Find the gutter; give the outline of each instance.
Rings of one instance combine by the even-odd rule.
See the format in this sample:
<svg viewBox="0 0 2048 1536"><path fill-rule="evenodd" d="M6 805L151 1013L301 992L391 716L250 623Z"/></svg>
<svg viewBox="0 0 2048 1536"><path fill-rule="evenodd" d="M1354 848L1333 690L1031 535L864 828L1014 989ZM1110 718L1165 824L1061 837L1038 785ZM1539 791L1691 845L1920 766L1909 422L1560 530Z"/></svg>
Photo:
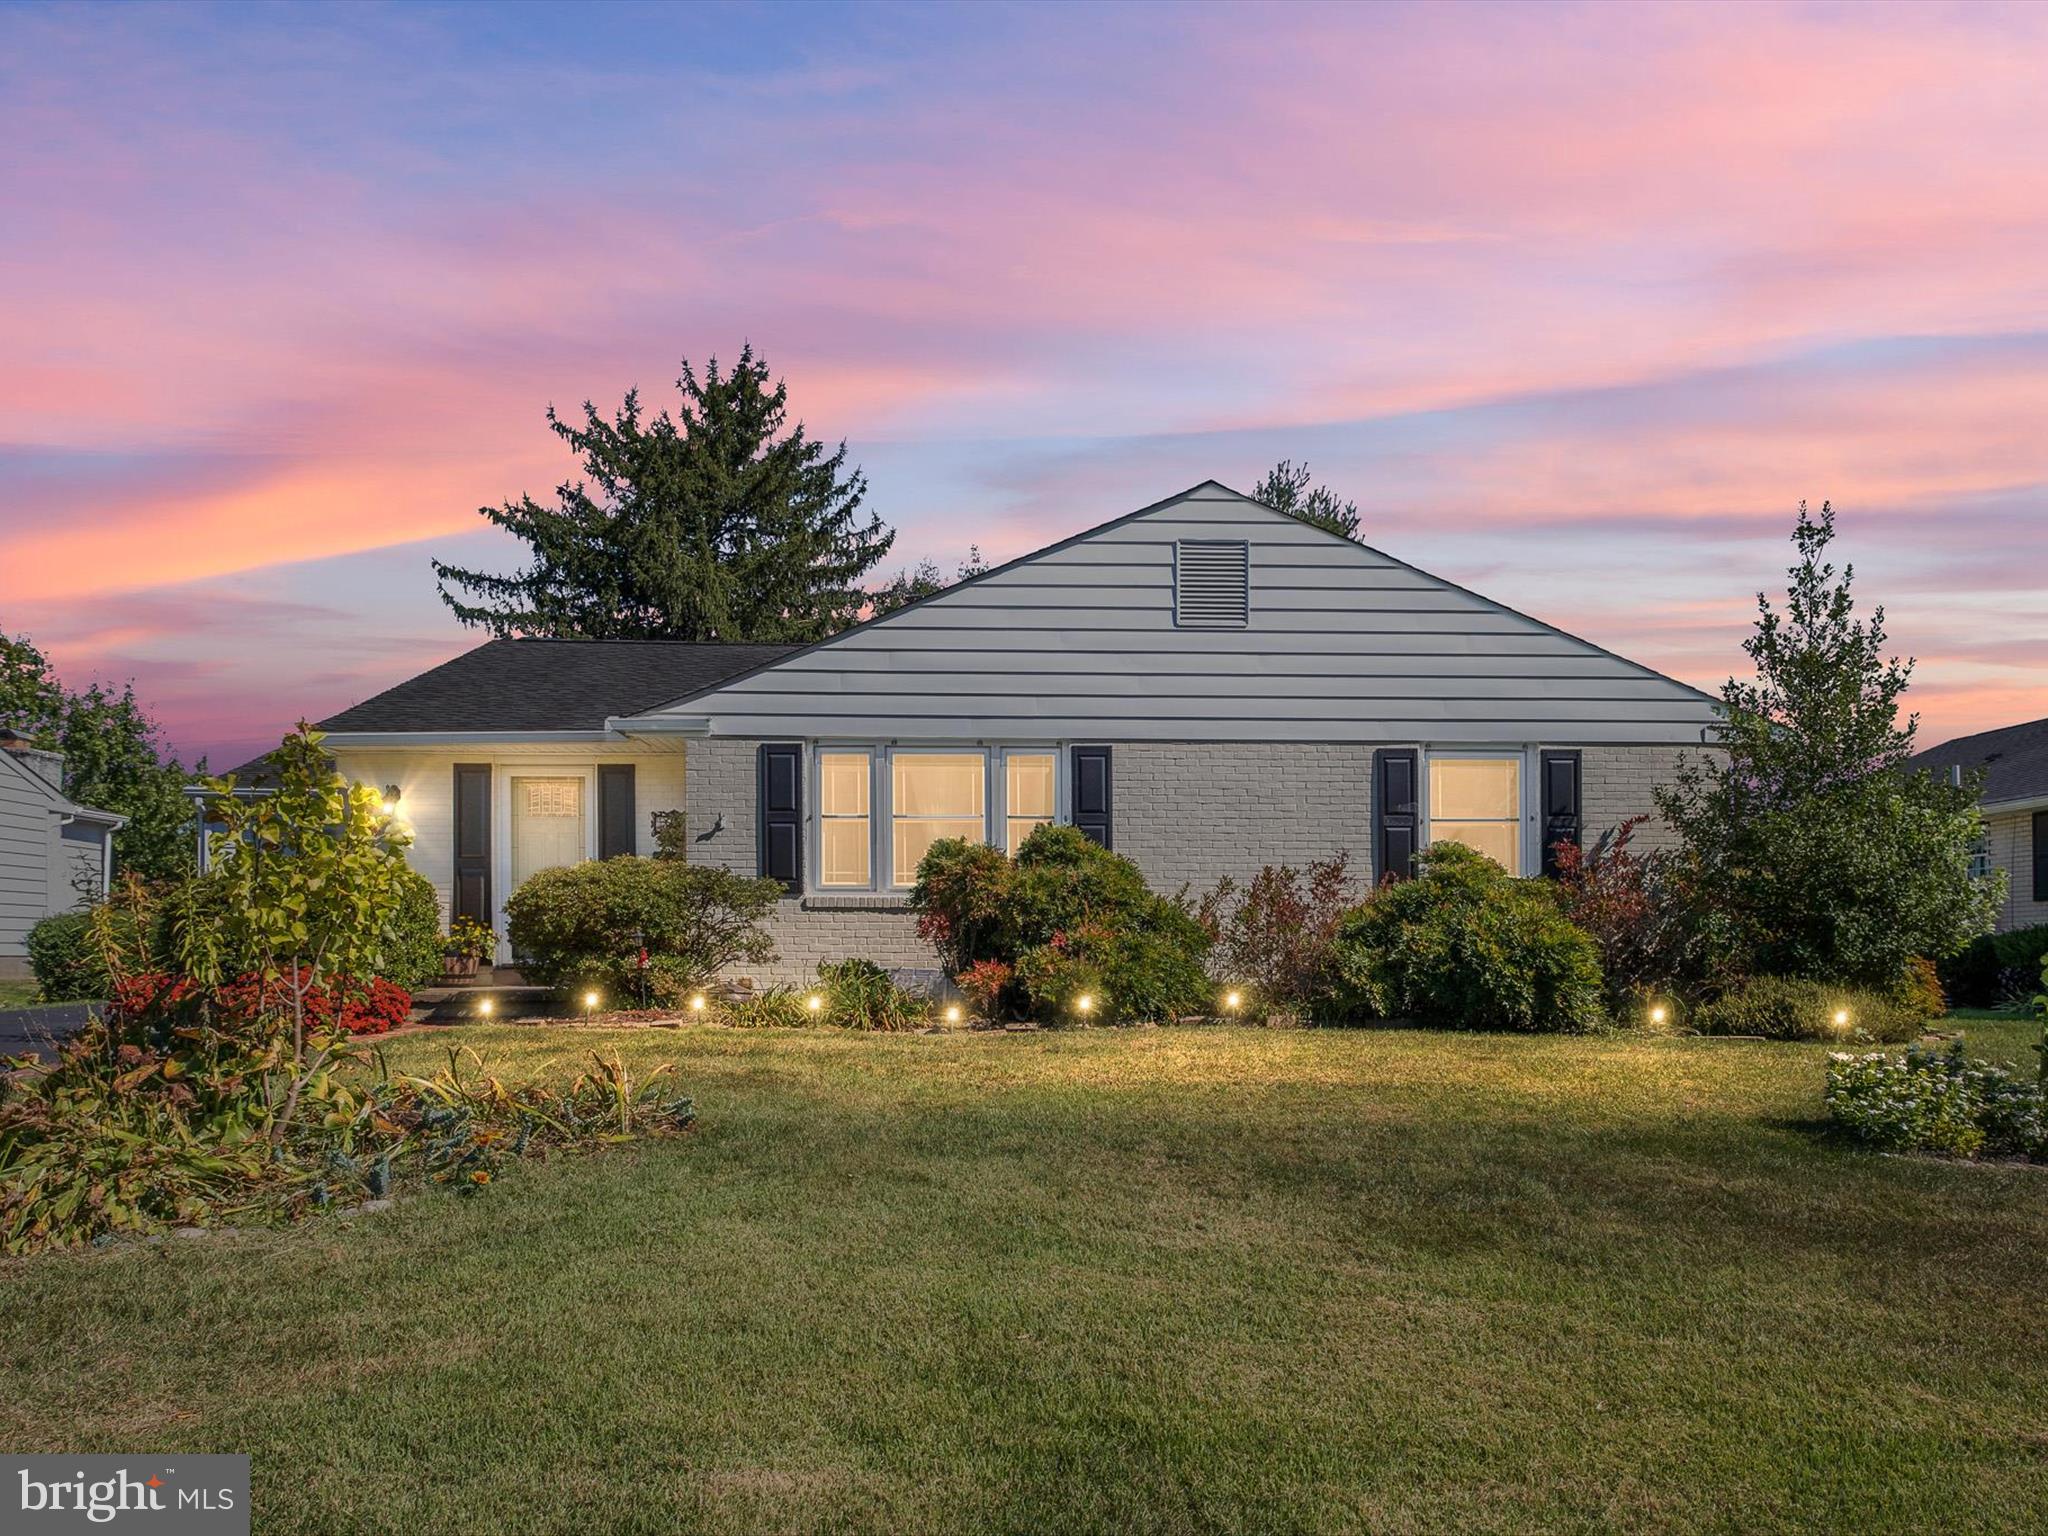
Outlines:
<svg viewBox="0 0 2048 1536"><path fill-rule="evenodd" d="M546 730L331 732L324 734L323 745L329 748L376 748L443 745L453 746L509 744L602 742L618 740L619 734L608 720L606 729Z"/></svg>
<svg viewBox="0 0 2048 1536"><path fill-rule="evenodd" d="M1993 801L1979 801L1979 812L1987 816L2048 810L2048 792L2025 797Z"/></svg>
<svg viewBox="0 0 2048 1536"><path fill-rule="evenodd" d="M711 726L709 717L700 716L650 715L643 716L608 717L606 723L607 731L622 735L680 735L701 736L710 734Z"/></svg>

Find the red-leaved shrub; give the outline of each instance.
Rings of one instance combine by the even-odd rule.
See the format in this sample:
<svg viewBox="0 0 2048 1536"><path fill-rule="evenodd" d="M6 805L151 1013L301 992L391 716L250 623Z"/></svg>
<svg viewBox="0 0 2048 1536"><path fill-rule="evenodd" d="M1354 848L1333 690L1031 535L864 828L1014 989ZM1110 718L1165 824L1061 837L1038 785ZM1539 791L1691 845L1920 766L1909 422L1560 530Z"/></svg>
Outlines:
<svg viewBox="0 0 2048 1536"><path fill-rule="evenodd" d="M405 989L382 977L364 982L341 978L307 988L303 1001L304 1017L310 1031L340 1028L351 1034L380 1034L406 1022L413 999ZM117 1018L138 1017L196 1002L201 990L192 980L161 973L141 973L116 982L112 1007ZM220 986L211 994L214 1005L230 1019L250 1019L265 1013L287 1018L291 1012L291 983L283 977L266 982L259 976L250 973Z"/></svg>

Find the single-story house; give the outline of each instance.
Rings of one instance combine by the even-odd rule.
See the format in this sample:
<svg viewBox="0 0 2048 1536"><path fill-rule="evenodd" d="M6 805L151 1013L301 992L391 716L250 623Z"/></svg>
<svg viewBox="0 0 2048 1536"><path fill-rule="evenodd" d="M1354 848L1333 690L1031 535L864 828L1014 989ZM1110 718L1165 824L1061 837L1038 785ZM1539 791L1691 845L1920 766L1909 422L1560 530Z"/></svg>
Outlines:
<svg viewBox="0 0 2048 1536"><path fill-rule="evenodd" d="M0 728L0 978L29 975L26 942L29 930L44 917L67 911L106 894L112 876L112 834L126 823L124 817L75 803L65 795L63 755L35 747L26 736Z"/></svg>
<svg viewBox="0 0 2048 1536"><path fill-rule="evenodd" d="M1466 841L1520 874L1537 874L1558 839L1589 839L1652 808L1652 790L1714 727L1715 701L1697 690L1407 564L1207 482L807 647L497 639L320 723L341 770L386 792L416 837L410 854L450 911L501 926L505 895L542 867L653 849L651 812L683 813L688 858L780 880L788 893L774 928L782 959L756 979L801 981L824 959L860 955L905 970L933 965L905 903L919 857L936 838L968 835L1010 849L1042 821L1068 822L1134 860L1155 888L1170 892L1347 851L1361 879L1401 873L1431 840Z"/></svg>
<svg viewBox="0 0 2048 1536"><path fill-rule="evenodd" d="M1954 739L1915 755L1910 765L1944 775L1983 772L1979 803L1984 820L1984 841L1977 855L1979 870L2002 869L2008 873L2008 889L1995 923L2000 932L2048 923L2048 718Z"/></svg>

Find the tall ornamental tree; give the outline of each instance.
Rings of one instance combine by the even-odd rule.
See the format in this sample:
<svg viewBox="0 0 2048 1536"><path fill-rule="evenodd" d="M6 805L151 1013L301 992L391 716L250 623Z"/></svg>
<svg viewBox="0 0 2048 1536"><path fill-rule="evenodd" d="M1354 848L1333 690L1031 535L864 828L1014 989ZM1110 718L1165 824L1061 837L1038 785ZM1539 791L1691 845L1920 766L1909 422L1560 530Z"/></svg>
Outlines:
<svg viewBox="0 0 2048 1536"><path fill-rule="evenodd" d="M1354 502L1340 499L1328 486L1312 486L1310 468L1305 461L1297 467L1291 460L1282 460L1251 491L1253 499L1347 538L1356 540L1361 517Z"/></svg>
<svg viewBox="0 0 2048 1536"><path fill-rule="evenodd" d="M1974 784L1956 785L1907 768L1919 722L1899 712L1914 664L1887 656L1883 608L1859 621L1851 595L1853 566L1837 571L1824 557L1836 531L1830 505L1812 517L1802 501L1793 537L1796 552L1783 611L1760 592L1756 628L1744 647L1756 670L1754 681L1729 680L1722 691L1721 753L1688 762L1656 800L1681 837L1702 904L1731 963L1746 971L1886 986L1898 982L1911 956L1945 957L1990 928L2004 877L1972 878L1969 853L1981 830Z"/></svg>
<svg viewBox="0 0 2048 1536"><path fill-rule="evenodd" d="M609 420L586 401L580 425L548 412L549 426L581 460L583 478L560 485L550 506L527 497L479 513L528 545L529 561L516 575L503 576L433 561L443 599L461 622L500 635L809 643L855 623L869 598L861 579L886 556L895 534L861 509L867 486L861 471L848 468L846 444L829 454L798 425L785 431L787 390L748 346L728 373L713 358L701 376L683 361L678 414L646 417L635 389Z"/></svg>

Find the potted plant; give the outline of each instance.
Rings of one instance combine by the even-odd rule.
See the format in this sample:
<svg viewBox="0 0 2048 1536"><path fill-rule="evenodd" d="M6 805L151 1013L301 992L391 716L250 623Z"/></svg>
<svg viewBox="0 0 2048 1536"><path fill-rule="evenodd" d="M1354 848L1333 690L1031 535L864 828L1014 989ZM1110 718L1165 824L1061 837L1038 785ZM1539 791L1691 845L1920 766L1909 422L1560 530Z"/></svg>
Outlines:
<svg viewBox="0 0 2048 1536"><path fill-rule="evenodd" d="M471 917L461 916L453 921L443 947L443 981L448 982L474 981L484 958L495 951L496 936L492 929Z"/></svg>

